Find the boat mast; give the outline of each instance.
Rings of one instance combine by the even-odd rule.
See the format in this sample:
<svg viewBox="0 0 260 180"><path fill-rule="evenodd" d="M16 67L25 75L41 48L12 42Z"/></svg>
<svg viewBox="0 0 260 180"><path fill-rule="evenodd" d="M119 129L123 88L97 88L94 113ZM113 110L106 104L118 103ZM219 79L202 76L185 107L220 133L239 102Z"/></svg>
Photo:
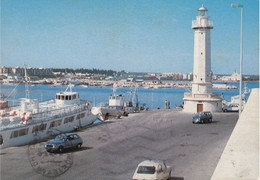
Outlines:
<svg viewBox="0 0 260 180"><path fill-rule="evenodd" d="M25 94L27 99L30 99L30 97L28 85L28 76L27 75L26 64L24 64L25 78Z"/></svg>

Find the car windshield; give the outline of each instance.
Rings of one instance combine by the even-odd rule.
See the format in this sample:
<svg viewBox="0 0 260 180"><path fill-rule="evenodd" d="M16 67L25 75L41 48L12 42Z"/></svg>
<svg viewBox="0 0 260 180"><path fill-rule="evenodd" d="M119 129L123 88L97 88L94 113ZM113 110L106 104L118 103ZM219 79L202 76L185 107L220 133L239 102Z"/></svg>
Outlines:
<svg viewBox="0 0 260 180"><path fill-rule="evenodd" d="M59 135L55 137L55 140L65 140L66 138L66 136L64 135Z"/></svg>
<svg viewBox="0 0 260 180"><path fill-rule="evenodd" d="M154 174L155 172L155 167L153 166L139 166L137 173L142 174Z"/></svg>
<svg viewBox="0 0 260 180"><path fill-rule="evenodd" d="M199 114L196 114L193 118L193 119L197 119L199 116Z"/></svg>

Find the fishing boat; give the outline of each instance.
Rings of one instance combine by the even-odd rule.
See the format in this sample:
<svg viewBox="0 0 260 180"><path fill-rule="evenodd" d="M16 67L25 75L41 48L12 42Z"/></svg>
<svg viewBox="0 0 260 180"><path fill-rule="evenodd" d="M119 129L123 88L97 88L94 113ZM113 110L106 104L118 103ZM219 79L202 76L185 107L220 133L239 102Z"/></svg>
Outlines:
<svg viewBox="0 0 260 180"><path fill-rule="evenodd" d="M237 107L237 111L239 110L238 107L239 109L240 99L240 95L235 95L237 96L233 96L232 95L231 100L232 101L228 102L224 100L223 99L222 105L223 103L223 108L230 106L231 107ZM248 89L246 83L244 85L244 89L241 95L242 101L241 100L242 104L241 107L243 111L244 106L246 103L246 95L250 93L250 89Z"/></svg>
<svg viewBox="0 0 260 180"><path fill-rule="evenodd" d="M126 116L131 113L137 112L138 108L138 98L136 92L136 86L134 90L131 88L129 101L127 102L125 102L125 96L116 94L116 91L117 87L114 83L113 88L113 95L110 95L108 104L104 103L101 103L95 107L92 108L92 113L99 116L102 121L104 121L111 117L114 117L119 118L122 116Z"/></svg>
<svg viewBox="0 0 260 180"><path fill-rule="evenodd" d="M92 113L99 116L102 121L104 121L108 119L110 117L114 117L119 118L123 115L127 115L126 114L124 111L124 96L120 94L121 95L117 95L116 92L116 85L113 85L113 95L111 95L109 96L109 100L108 104L104 103L101 103L97 105L98 106L92 108Z"/></svg>
<svg viewBox="0 0 260 180"><path fill-rule="evenodd" d="M78 92L73 92L71 86L68 86L64 92L56 93L56 98L46 101L40 102L36 99L29 99L29 91L30 90L26 89L26 97L20 100L20 105L16 106L9 107L7 101L1 101L0 120L0 149L5 148L12 146L16 146L25 145L34 142L43 140L51 136L58 134L75 130L89 125L93 123L97 118L97 116L91 113L92 103L89 101L81 100ZM26 88L28 88L28 80L26 80Z"/></svg>

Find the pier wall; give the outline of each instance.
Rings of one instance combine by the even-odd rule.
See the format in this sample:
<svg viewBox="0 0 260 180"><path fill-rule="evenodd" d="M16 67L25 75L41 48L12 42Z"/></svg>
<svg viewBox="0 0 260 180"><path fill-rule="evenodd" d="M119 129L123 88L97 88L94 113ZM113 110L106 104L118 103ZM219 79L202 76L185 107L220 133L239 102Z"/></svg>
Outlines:
<svg viewBox="0 0 260 180"><path fill-rule="evenodd" d="M224 150L213 175L211 179L213 180L226 179L259 179L259 89L252 89L251 93L243 111L234 129Z"/></svg>

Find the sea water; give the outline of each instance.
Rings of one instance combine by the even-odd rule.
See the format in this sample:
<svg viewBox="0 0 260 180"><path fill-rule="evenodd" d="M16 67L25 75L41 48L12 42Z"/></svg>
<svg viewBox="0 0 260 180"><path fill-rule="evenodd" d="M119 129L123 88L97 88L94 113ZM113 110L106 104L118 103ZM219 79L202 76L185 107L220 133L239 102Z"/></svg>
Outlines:
<svg viewBox="0 0 260 180"><path fill-rule="evenodd" d="M138 98L139 105L144 105L150 109L164 108L165 100L170 101L170 107L174 108L178 105L182 105L183 101L184 93L192 91L191 89L177 88L165 88L153 89L155 88L145 89L140 87L136 89L135 96L136 101ZM110 95L113 94L113 86L107 86L103 87L99 86L95 86L86 88L78 86L73 88L73 91L79 92L81 99L86 100L92 101L94 106L104 102L107 103ZM68 86L61 86L51 87L48 85L29 85L29 93L31 99L37 99L40 101L42 101L55 98L55 94L66 89ZM25 97L25 85L21 84L16 87L15 85L1 85L0 89L3 94L8 97L8 101L9 106L16 105L18 104L18 100ZM224 100L230 101L232 96L235 96L239 94L239 82L232 83L228 83L228 85L232 85L238 87L237 89L225 89L227 90L219 89L213 89L213 93L221 94ZM133 94L134 89L128 88L118 87L116 93L117 95L121 94L125 96L125 101L129 101L131 89ZM253 88L259 88L259 82L248 82L244 83L242 89L244 89L245 84L249 90ZM246 95L246 101L248 98L249 94Z"/></svg>

